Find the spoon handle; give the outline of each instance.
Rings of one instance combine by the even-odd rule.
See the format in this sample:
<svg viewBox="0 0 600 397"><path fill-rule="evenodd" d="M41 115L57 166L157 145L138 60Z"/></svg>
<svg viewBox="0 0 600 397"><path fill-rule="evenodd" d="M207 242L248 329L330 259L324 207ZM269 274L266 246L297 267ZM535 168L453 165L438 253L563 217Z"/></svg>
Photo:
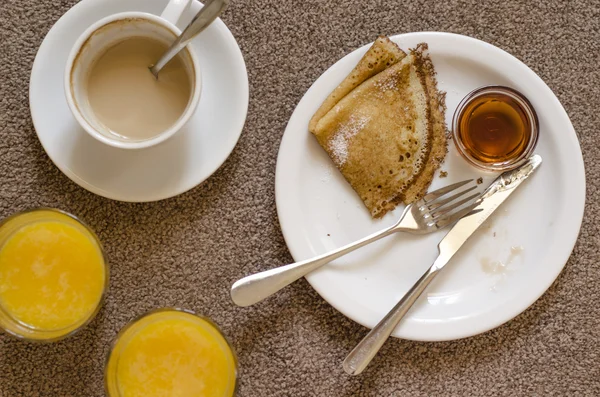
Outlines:
<svg viewBox="0 0 600 397"><path fill-rule="evenodd" d="M159 71L196 36L204 30L209 25L226 9L229 4L229 0L206 0L203 7L196 15L181 34L163 55L150 69L154 76L158 78Z"/></svg>

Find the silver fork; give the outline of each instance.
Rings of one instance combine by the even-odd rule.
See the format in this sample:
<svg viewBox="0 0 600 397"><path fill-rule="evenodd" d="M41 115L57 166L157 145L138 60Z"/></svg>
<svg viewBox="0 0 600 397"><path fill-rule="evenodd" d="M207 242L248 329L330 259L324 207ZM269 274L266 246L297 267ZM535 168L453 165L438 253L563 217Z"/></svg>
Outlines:
<svg viewBox="0 0 600 397"><path fill-rule="evenodd" d="M475 193L463 198L468 193L476 189L477 184L460 191L458 189L473 181L472 179L450 185L427 194L420 200L407 206L398 222L390 227L328 253L306 260L282 266L245 277L235 282L231 289L231 298L237 306L249 306L262 300L309 273L338 258L366 245L397 232L406 232L416 234L425 234L434 232L455 222L467 214L475 207L476 203L471 203L463 208L459 208L480 195Z"/></svg>

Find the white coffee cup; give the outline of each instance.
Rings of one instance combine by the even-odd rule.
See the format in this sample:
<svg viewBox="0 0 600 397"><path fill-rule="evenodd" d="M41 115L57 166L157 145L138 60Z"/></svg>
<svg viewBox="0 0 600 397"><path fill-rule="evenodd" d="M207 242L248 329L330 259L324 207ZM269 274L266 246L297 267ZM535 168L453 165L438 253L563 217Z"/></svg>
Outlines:
<svg viewBox="0 0 600 397"><path fill-rule="evenodd" d="M180 130L193 115L199 103L201 91L201 74L197 55L190 45L179 53L192 84L191 95L186 108L177 121L168 129L151 138L143 140L133 140L115 135L97 119L89 103L86 90L86 81L93 62L111 46L128 38L135 37L148 37L170 45L181 32L175 25L182 14L190 4L192 0L170 0L160 17L152 14L141 12L126 12L112 15L102 19L91 26L79 37L71 51L67 61L64 78L64 87L68 104L74 116L83 129L96 139L110 146L125 149L140 149L156 145L168 139Z"/></svg>

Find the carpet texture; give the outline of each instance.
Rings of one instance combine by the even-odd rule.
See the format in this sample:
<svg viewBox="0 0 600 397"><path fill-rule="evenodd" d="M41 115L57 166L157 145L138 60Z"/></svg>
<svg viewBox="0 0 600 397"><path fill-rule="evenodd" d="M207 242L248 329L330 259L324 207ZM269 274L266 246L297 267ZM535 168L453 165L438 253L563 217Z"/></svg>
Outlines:
<svg viewBox="0 0 600 397"><path fill-rule="evenodd" d="M110 342L121 327L134 317L158 306L181 306L212 317L229 336L239 356L241 371L239 395L252 397L275 396L600 396L600 175L600 70L600 1L533 0L482 2L475 0L429 1L233 0L223 19L239 42L248 67L251 97L247 121L241 139L225 164L204 184L176 198L154 203L134 204L111 201L87 192L69 180L48 159L36 137L28 108L28 79L36 51L48 30L76 0L1 0L0 11L0 217L35 206L58 207L80 216L99 234L112 264L110 292L97 318L77 336L50 345L28 344L0 335L0 396L103 396L103 366ZM441 343L418 343L394 339L389 341L362 377L348 377L339 364L367 330L342 316L319 297L303 279L262 305L244 309L235 307L229 299L228 286L241 276L291 261L278 225L274 195L276 156L284 128L296 104L315 79L343 55L381 35L424 30L456 32L485 40L515 55L539 74L557 95L570 116L580 139L587 173L587 200L585 217L577 245L564 271L545 295L516 319L488 333L463 340Z"/></svg>

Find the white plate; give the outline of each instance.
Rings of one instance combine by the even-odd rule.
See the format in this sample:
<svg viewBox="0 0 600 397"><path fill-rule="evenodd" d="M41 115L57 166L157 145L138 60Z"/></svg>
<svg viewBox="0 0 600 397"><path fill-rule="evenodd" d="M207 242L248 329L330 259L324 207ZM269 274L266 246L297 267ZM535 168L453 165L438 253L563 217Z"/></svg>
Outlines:
<svg viewBox="0 0 600 397"><path fill-rule="evenodd" d="M79 35L93 23L108 15L126 11L143 11L159 15L167 1L155 0L82 0L59 19L46 36L36 56L30 80L30 108L35 129L46 152L59 169L75 182L89 191L114 200L139 202L160 200L180 194L198 185L215 172L231 153L239 138L245 121L248 104L248 77L243 57L234 37L219 18L191 43L199 56L203 82L201 98L196 113L184 128L173 137L159 146L135 151L118 149L102 144L91 137L77 124L68 107L63 90L63 75L68 54ZM194 0L190 8L180 20L179 27L184 27L202 6Z"/></svg>
<svg viewBox="0 0 600 397"><path fill-rule="evenodd" d="M550 89L531 69L509 54L487 43L455 34L427 32L398 35L391 38L403 49L414 48L419 42L427 42L438 76L439 88L447 92L446 120L449 126L456 104L471 90L482 85L501 84L516 88L528 97L538 112L541 133L536 152L545 160L538 171L520 187L463 248L438 277L395 331L394 336L408 339L428 341L447 340L471 336L496 327L521 313L545 292L559 274L569 257L580 229L585 199L585 180L582 156L577 138L566 112ZM331 250L388 226L398 219L402 207L380 220L372 220L360 200L307 130L309 120L324 99L354 67L370 45L366 45L343 58L323 74L306 93L292 115L281 143L276 170L276 199L279 219L286 242L295 260L302 260ZM397 234L342 258L309 275L307 279L323 298L341 312L358 323L371 328L381 319L437 257L437 245L448 229L426 236ZM447 179L435 179L431 189L470 177L479 177L478 171L467 165L450 142L450 150L442 169L449 172ZM488 262L501 261L506 264L498 273L492 273ZM511 253L511 247L523 247L522 252ZM487 176L484 183L489 183L493 177Z"/></svg>

